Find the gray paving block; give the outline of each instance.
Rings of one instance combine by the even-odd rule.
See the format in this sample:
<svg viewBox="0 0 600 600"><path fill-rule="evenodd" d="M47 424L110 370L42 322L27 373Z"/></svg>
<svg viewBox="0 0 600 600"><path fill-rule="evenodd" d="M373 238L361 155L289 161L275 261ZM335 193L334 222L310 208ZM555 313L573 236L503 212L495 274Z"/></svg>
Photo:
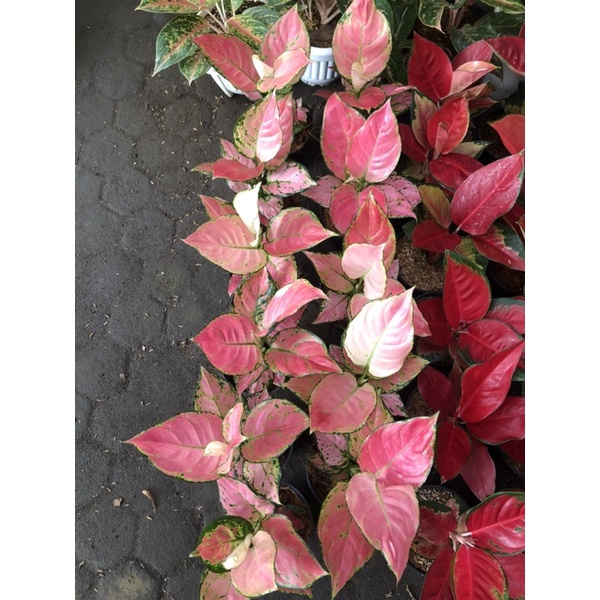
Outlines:
<svg viewBox="0 0 600 600"><path fill-rule="evenodd" d="M151 131L154 125L152 112L148 104L148 100L142 92L134 93L122 99L117 103L115 113L115 125L118 130L135 138L139 144L139 138ZM144 82L149 76L144 77Z"/></svg>
<svg viewBox="0 0 600 600"><path fill-rule="evenodd" d="M120 173L123 169L124 165L133 165L132 160L133 149L130 140L125 138L111 127L106 127L94 134L93 138L93 143L85 143L81 150L80 157L80 161L85 165L89 166L97 173Z"/></svg>
<svg viewBox="0 0 600 600"><path fill-rule="evenodd" d="M149 176L134 167L133 163L130 168L123 169L116 174L104 173L103 176L105 183L102 190L102 202L113 211L121 215L128 215L148 206L151 206L152 188ZM135 147L132 141L133 162L135 162Z"/></svg>
<svg viewBox="0 0 600 600"><path fill-rule="evenodd" d="M78 195L78 200L76 208L76 250L77 256L82 257L88 255L97 255L109 247L118 247L123 234L124 223L123 218L111 211L101 203L99 197L91 196L87 199L83 193Z"/></svg>
<svg viewBox="0 0 600 600"><path fill-rule="evenodd" d="M145 82L144 77L146 74L146 70L144 66L138 64L134 64L120 56L109 59L99 64L96 70L97 82L97 89L103 96L118 100L139 92L143 89Z"/></svg>
<svg viewBox="0 0 600 600"><path fill-rule="evenodd" d="M98 591L94 597L100 600L155 600L160 597L160 582L145 568L140 563L131 562L116 567L102 577L98 582L97 589Z"/></svg>
<svg viewBox="0 0 600 600"><path fill-rule="evenodd" d="M118 104L112 97L102 97L95 89L87 93L79 95L76 101L76 107L77 123L81 130L88 140L92 134L103 130L112 125Z"/></svg>
<svg viewBox="0 0 600 600"><path fill-rule="evenodd" d="M111 469L110 460L110 456L106 453L101 445L89 440L77 442L75 450L75 482L77 494L79 501L78 506L82 503L88 504L91 501L95 501L98 497L105 493L106 487L109 483Z"/></svg>
<svg viewBox="0 0 600 600"><path fill-rule="evenodd" d="M200 589L201 580L204 568L200 559L196 558L187 560L179 571L169 576L165 579L164 590L161 600L186 600L190 595L191 591Z"/></svg>

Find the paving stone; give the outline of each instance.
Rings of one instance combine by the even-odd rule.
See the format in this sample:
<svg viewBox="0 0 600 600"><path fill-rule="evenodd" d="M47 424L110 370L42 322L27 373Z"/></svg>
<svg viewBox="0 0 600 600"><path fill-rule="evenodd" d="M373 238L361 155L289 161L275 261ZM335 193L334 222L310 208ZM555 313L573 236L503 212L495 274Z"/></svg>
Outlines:
<svg viewBox="0 0 600 600"><path fill-rule="evenodd" d="M94 570L93 572L84 561L83 563L76 564L75 571L76 576L75 579L75 596L76 600L86 600L93 597L94 591L98 577L98 573Z"/></svg>
<svg viewBox="0 0 600 600"><path fill-rule="evenodd" d="M108 209L105 205L101 204L99 197L92 196L88 197L82 192L78 197L76 208L76 252L79 257L92 254L98 255L104 249L111 247L117 247L122 236L122 229L124 225L121 217ZM85 190L85 187L80 189Z"/></svg>
<svg viewBox="0 0 600 600"><path fill-rule="evenodd" d="M145 174L135 168L135 148L132 143L134 156L131 168L121 170L118 175L104 174L105 183L102 190L102 202L113 211L123 216L131 214L150 205L153 191L150 182L150 178Z"/></svg>
<svg viewBox="0 0 600 600"><path fill-rule="evenodd" d="M152 574L139 563L132 562L113 569L99 580L97 588L99 590L94 598L101 600L155 600L160 597L160 582L156 581Z"/></svg>
<svg viewBox="0 0 600 600"><path fill-rule="evenodd" d="M116 131L112 127L108 127L94 134L93 144L89 143L85 144L81 151L80 160L84 165L88 165L97 173L116 173L122 170L124 164L132 164L132 147L130 139L124 139L122 135Z"/></svg>
<svg viewBox="0 0 600 600"><path fill-rule="evenodd" d="M117 104L112 98L108 98L101 96L95 91L78 96L76 103L77 124L81 128L82 132L88 139L92 134L103 130L112 125Z"/></svg>
<svg viewBox="0 0 600 600"><path fill-rule="evenodd" d="M146 99L143 94L138 92L122 98L117 105L115 112L115 124L117 128L127 134L138 138L151 131L154 126L152 121L153 116Z"/></svg>
<svg viewBox="0 0 600 600"><path fill-rule="evenodd" d="M78 498L85 499L85 503L95 499L100 495L103 494L109 482L110 468L110 458L105 452L101 445L87 439L85 442L80 441L76 444L75 453L75 463L76 473L75 482Z"/></svg>
<svg viewBox="0 0 600 600"><path fill-rule="evenodd" d="M134 513L113 505L113 500L109 492L104 492L93 504L77 511L76 516L77 521L75 545L75 552L76 562L86 561L92 569L108 569L113 568L120 563L133 556L135 542L137 519Z"/></svg>
<svg viewBox="0 0 600 600"><path fill-rule="evenodd" d="M205 571L201 560L197 558L193 559L188 558L181 569L176 573L167 577L164 586L164 591L161 600L185 600L188 598L190 591L195 589L199 590L202 578Z"/></svg>
<svg viewBox="0 0 600 600"><path fill-rule="evenodd" d="M114 58L99 65L96 72L98 79L97 88L103 96L114 99L121 99L141 91L144 85L144 77L146 70L142 65L134 64L121 58Z"/></svg>
<svg viewBox="0 0 600 600"><path fill-rule="evenodd" d="M92 410L92 404L88 398L80 394L75 394L75 437L76 441L81 439L85 435L87 434L89 426L89 421Z"/></svg>

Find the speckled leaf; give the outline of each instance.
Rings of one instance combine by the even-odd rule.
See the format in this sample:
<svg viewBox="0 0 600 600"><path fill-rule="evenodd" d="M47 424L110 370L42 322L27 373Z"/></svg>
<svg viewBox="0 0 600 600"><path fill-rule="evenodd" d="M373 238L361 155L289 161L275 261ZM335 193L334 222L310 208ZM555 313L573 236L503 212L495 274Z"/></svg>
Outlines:
<svg viewBox="0 0 600 600"><path fill-rule="evenodd" d="M495 220L510 210L515 203L522 184L524 165L524 158L522 153L497 160L481 168L468 177L457 189L451 203L451 213L453 222L457 225L457 231L461 229L466 232L475 235L485 234Z"/></svg>
<svg viewBox="0 0 600 600"><path fill-rule="evenodd" d="M240 375L249 373L255 369L262 360L261 350L257 343L258 331L254 322L244 316L232 314L224 314L211 321L194 339L204 352L213 365L222 372L231 375Z"/></svg>
<svg viewBox="0 0 600 600"><path fill-rule="evenodd" d="M126 442L134 445L141 452L147 456L157 469L166 474L176 477L180 477L188 481L201 482L211 481L218 478L218 469L224 458L223 456L206 456L204 452L207 445L214 441L224 442L222 431L222 418L209 413L183 413L137 435Z"/></svg>
<svg viewBox="0 0 600 600"><path fill-rule="evenodd" d="M419 20L425 25L442 31L441 23L444 10L449 9L453 6L444 0L420 0L419 4L418 15ZM464 4L463 0L460 5Z"/></svg>
<svg viewBox="0 0 600 600"><path fill-rule="evenodd" d="M235 404L237 400L236 394L230 384L225 380L219 377L214 376L203 367L201 367L200 377L196 388L194 400L194 409L198 412L206 412L211 413L223 418Z"/></svg>
<svg viewBox="0 0 600 600"><path fill-rule="evenodd" d="M351 292L354 288L353 284L344 271L342 267L341 256L334 253L322 254L306 251L304 253L314 266L323 284L333 291L338 292L343 294Z"/></svg>
<svg viewBox="0 0 600 600"><path fill-rule="evenodd" d="M324 228L312 211L300 208L290 208L282 211L271 223L266 234L267 241L264 245L265 251L272 255L279 256L287 256L314 246L328 238L337 234Z"/></svg>
<svg viewBox="0 0 600 600"><path fill-rule="evenodd" d="M327 301L323 306L317 318L312 322L316 324L342 321L346 318L348 305L348 296L344 294L340 294L332 291L327 291Z"/></svg>
<svg viewBox="0 0 600 600"><path fill-rule="evenodd" d="M249 549L245 559L239 566L231 570L231 580L233 585L240 593L249 598L263 595L277 590L274 570L276 550L275 543L269 534L264 531L258 531L252 538L252 545Z"/></svg>
<svg viewBox="0 0 600 600"><path fill-rule="evenodd" d="M229 31L253 47L258 51L268 29L276 22L279 17L278 13L264 6L254 6L246 10L241 14L236 15L227 21Z"/></svg>
<svg viewBox="0 0 600 600"><path fill-rule="evenodd" d="M345 435L319 432L315 432L315 437L318 448L324 461L329 465L335 467L340 467L344 465L348 462L348 442Z"/></svg>
<svg viewBox="0 0 600 600"><path fill-rule="evenodd" d="M325 343L313 333L300 329L286 329L277 334L273 339L270 347L265 354L265 360L272 370L287 376L298 377L323 373L331 373L340 372L339 365L328 356Z"/></svg>
<svg viewBox="0 0 600 600"><path fill-rule="evenodd" d="M523 3L519 0L482 0L482 3L487 5L501 10L502 12L511 14L512 13L525 13L525 7Z"/></svg>
<svg viewBox="0 0 600 600"><path fill-rule="evenodd" d="M272 460L259 463L254 463L246 461L243 462L243 475L249 485L253 491L274 503L279 504L279 484L281 477L281 466L278 459L272 459Z"/></svg>
<svg viewBox="0 0 600 600"><path fill-rule="evenodd" d="M359 385L355 377L349 373L334 373L325 377L314 389L310 398L310 426L312 431L319 431L325 433L349 433L360 428L375 407L376 395L374 388L369 384Z"/></svg>
<svg viewBox="0 0 600 600"><path fill-rule="evenodd" d="M275 572L278 587L287 591L296 592L310 587L313 582L327 574L314 557L303 540L296 532L289 519L282 515L274 515L265 519L262 524L262 528L269 534L274 541L276 546Z"/></svg>
<svg viewBox="0 0 600 600"><path fill-rule="evenodd" d="M153 75L174 64L194 54L197 50L194 40L198 35L208 30L209 27L205 19L201 17L188 15L182 15L172 19L160 30L156 43L156 48L155 65Z"/></svg>
<svg viewBox="0 0 600 600"><path fill-rule="evenodd" d="M299 398L308 404L311 393L318 383L322 380L325 375L323 374L319 374L315 375L311 375L300 377L294 377L289 379L283 386L289 389Z"/></svg>
<svg viewBox="0 0 600 600"><path fill-rule="evenodd" d="M183 241L198 250L203 256L231 273L242 274L248 274L257 271L267 264L268 256L264 250L253 245L256 236L251 232L237 215L227 215L213 221L209 221L200 226L197 231L189 236Z"/></svg>
<svg viewBox="0 0 600 600"><path fill-rule="evenodd" d="M199 11L198 2L183 0L140 0L140 3L135 10L139 10L147 12L158 13L174 13L197 14Z"/></svg>
<svg viewBox="0 0 600 600"><path fill-rule="evenodd" d="M409 485L388 485L369 473L359 473L350 480L346 494L349 511L370 543L377 549L381 551L398 582L406 567L411 543L417 532L419 520L419 506L413 487Z"/></svg>
<svg viewBox="0 0 600 600"><path fill-rule="evenodd" d="M207 570L204 575L200 591L200 600L246 600L246 597L239 593L233 586L231 582L231 573L228 571L224 573L215 573Z"/></svg>
<svg viewBox="0 0 600 600"><path fill-rule="evenodd" d="M259 322L264 312L266 306L275 293L276 289L268 274L267 270L263 268L259 271L244 278L244 279L235 292L233 299L233 312L247 317L254 322Z"/></svg>
<svg viewBox="0 0 600 600"><path fill-rule="evenodd" d="M307 170L301 165L292 161L286 161L276 169L267 172L266 181L263 185L263 190L270 194L284 197L305 191L316 184L311 178Z"/></svg>
<svg viewBox="0 0 600 600"><path fill-rule="evenodd" d="M384 378L370 381L384 392L399 391L408 385L428 364L427 360L419 356L409 354L400 370L396 373L386 378Z"/></svg>
<svg viewBox="0 0 600 600"><path fill-rule="evenodd" d="M506 578L500 564L492 555L476 547L469 547L465 545L461 545L456 552L452 564L452 586L455 600L479 600L483 598L493 598L499 600L508 600L508 588Z"/></svg>
<svg viewBox="0 0 600 600"><path fill-rule="evenodd" d="M217 481L220 501L223 508L227 514L241 517L255 525L265 516L273 513L274 507L272 503L256 494L242 481L228 477L222 477Z"/></svg>
<svg viewBox="0 0 600 600"><path fill-rule="evenodd" d="M383 399L384 393L376 402L375 407L361 428L347 435L348 441L348 450L355 461L357 460L364 442L374 431L384 425L394 422L394 419L384 403Z"/></svg>
<svg viewBox="0 0 600 600"><path fill-rule="evenodd" d="M303 195L311 199L324 208L329 208L331 202L331 198L334 192L342 183L338 178L330 175L318 178L316 186L304 191Z"/></svg>
<svg viewBox="0 0 600 600"><path fill-rule="evenodd" d="M433 464L434 454L434 443L437 414L432 417L418 417L385 425L377 429L367 438L362 447L358 460L361 470L372 474L380 481L390 485L410 485L416 488L423 485Z"/></svg>
<svg viewBox="0 0 600 600"><path fill-rule="evenodd" d="M207 73L211 66L210 62L206 58L196 47L196 51L191 55L178 62L178 66L180 71L190 84L197 79Z"/></svg>
<svg viewBox="0 0 600 600"><path fill-rule="evenodd" d="M245 421L242 432L249 439L241 445L241 452L245 459L254 462L260 462L272 459L284 452L309 425L308 417L303 411L290 402L279 399L272 399L261 403L252 410Z"/></svg>
<svg viewBox="0 0 600 600"><path fill-rule="evenodd" d="M332 579L332 599L336 596L352 576L371 558L374 549L364 536L359 527L350 513L346 500L346 493L348 486L348 482L339 482L327 497L320 513L318 525L318 534L322 549L324 560Z"/></svg>

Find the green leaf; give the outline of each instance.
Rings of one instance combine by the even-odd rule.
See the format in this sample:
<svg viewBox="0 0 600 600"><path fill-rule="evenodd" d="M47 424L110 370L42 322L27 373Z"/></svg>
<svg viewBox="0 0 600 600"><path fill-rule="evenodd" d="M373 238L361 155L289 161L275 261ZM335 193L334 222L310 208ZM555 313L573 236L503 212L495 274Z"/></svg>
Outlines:
<svg viewBox="0 0 600 600"><path fill-rule="evenodd" d="M524 14L489 13L472 25L467 25L451 33L451 40L454 47L459 52L474 42L487 39L518 34L524 22Z"/></svg>
<svg viewBox="0 0 600 600"><path fill-rule="evenodd" d="M228 20L229 32L238 37L258 51L261 43L270 27L276 22L280 15L274 11L264 6L253 7L234 17Z"/></svg>
<svg viewBox="0 0 600 600"><path fill-rule="evenodd" d="M486 25L491 25L497 33L497 37L504 36L517 36L525 20L524 14L510 14L493 12L487 14L477 21L477 24Z"/></svg>
<svg viewBox="0 0 600 600"><path fill-rule="evenodd" d="M461 242L454 250L456 252L467 258L477 265L483 270L487 267L488 259L481 254L477 249L472 239L468 237L464 237Z"/></svg>
<svg viewBox="0 0 600 600"><path fill-rule="evenodd" d="M450 4L444 0L420 0L418 14L419 20L425 25L442 31L441 23L443 12L446 8L451 8Z"/></svg>
<svg viewBox="0 0 600 600"><path fill-rule="evenodd" d="M195 53L180 61L178 65L180 71L190 84L195 80L207 73L211 66L210 63L198 49Z"/></svg>
<svg viewBox="0 0 600 600"><path fill-rule="evenodd" d="M523 3L519 0L481 0L483 4L487 5L491 7L500 9L504 13L512 14L525 13L525 7Z"/></svg>
<svg viewBox="0 0 600 600"><path fill-rule="evenodd" d="M391 0L390 4L393 15L393 25L390 25L392 33L392 49L387 67L387 75L390 81L401 83L407 83L408 79L406 65L411 45L406 39L413 30L417 18L418 0Z"/></svg>
<svg viewBox="0 0 600 600"><path fill-rule="evenodd" d="M193 14L198 13L198 6L192 2L187 0L141 0L140 3L135 10L139 10L152 13Z"/></svg>
<svg viewBox="0 0 600 600"><path fill-rule="evenodd" d="M173 19L163 27L158 36L156 44L156 49L155 66L153 75L170 66L190 56L196 52L198 47L192 40L202 33L208 31L209 27L204 19L197 16L181 15Z"/></svg>

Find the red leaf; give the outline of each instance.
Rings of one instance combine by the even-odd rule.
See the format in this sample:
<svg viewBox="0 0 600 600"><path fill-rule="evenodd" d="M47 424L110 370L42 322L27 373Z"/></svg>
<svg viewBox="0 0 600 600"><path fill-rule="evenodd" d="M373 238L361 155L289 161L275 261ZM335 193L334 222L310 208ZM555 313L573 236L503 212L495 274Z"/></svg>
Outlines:
<svg viewBox="0 0 600 600"><path fill-rule="evenodd" d="M462 394L459 400L459 408L457 412L457 417L468 423L475 423L484 419L497 409L506 398L511 383L511 379L520 359L525 342L523 341L509 349L497 353L486 362L470 367L466 369L461 380Z"/></svg>
<svg viewBox="0 0 600 600"><path fill-rule="evenodd" d="M505 556L501 555L496 556L507 578L509 595L511 600L525 600L525 553L523 552L518 554Z"/></svg>
<svg viewBox="0 0 600 600"><path fill-rule="evenodd" d="M429 163L430 171L433 177L443 186L454 191L464 182L466 178L484 166L477 160L463 154L453 153L449 154L443 155Z"/></svg>
<svg viewBox="0 0 600 600"><path fill-rule="evenodd" d="M453 250L462 240L461 236L449 232L448 230L432 220L426 220L416 226L413 231L412 236L412 243L413 247L434 252L442 253L446 250Z"/></svg>
<svg viewBox="0 0 600 600"><path fill-rule="evenodd" d="M442 483L452 479L457 476L470 454L471 450L469 437L465 431L460 427L446 420L438 425L436 437L435 462L436 468L440 474Z"/></svg>
<svg viewBox="0 0 600 600"><path fill-rule="evenodd" d="M371 558L374 549L364 536L351 514L348 508L346 497L348 482L339 482L326 498L320 513L318 525L318 535L322 548L324 560L332 580L332 599L336 596L352 576Z"/></svg>
<svg viewBox="0 0 600 600"><path fill-rule="evenodd" d="M508 596L507 582L503 571L497 560L491 555L478 548L472 548L462 544L455 554L452 566L452 585L455 600L477 600L497 598L505 600Z"/></svg>
<svg viewBox="0 0 600 600"><path fill-rule="evenodd" d="M419 194L422 201L428 212L441 227L447 229L451 226L450 204L446 195L439 187L431 185L421 185L418 189Z"/></svg>
<svg viewBox="0 0 600 600"><path fill-rule="evenodd" d="M485 318L470 324L466 331L462 332L458 339L458 348L464 353L466 352L467 359L474 362L481 363L489 360L492 356L498 352L512 347L524 339L510 327L501 321Z"/></svg>
<svg viewBox="0 0 600 600"><path fill-rule="evenodd" d="M433 101L438 102L450 93L453 69L449 58L439 46L415 33L412 53L408 63L408 84L415 87Z"/></svg>
<svg viewBox="0 0 600 600"><path fill-rule="evenodd" d="M262 360L262 353L256 342L258 331L253 321L240 315L226 314L218 317L209 323L194 339L215 367L224 373L232 375L241 375L251 372Z"/></svg>
<svg viewBox="0 0 600 600"><path fill-rule="evenodd" d="M452 339L452 331L445 316L442 297L439 296L419 301L417 305L423 316L427 322L431 331L431 337L428 338L428 341L437 346L443 348L447 347Z"/></svg>
<svg viewBox="0 0 600 600"><path fill-rule="evenodd" d="M400 134L402 142L402 153L415 162L419 164L425 162L427 156L427 152L417 140L410 126L400 123L398 125L398 130Z"/></svg>
<svg viewBox="0 0 600 600"><path fill-rule="evenodd" d="M466 530L472 534L472 539L479 548L493 553L510 554L525 551L525 501L524 494L518 493L501 493L488 498L468 512L465 526Z"/></svg>
<svg viewBox="0 0 600 600"><path fill-rule="evenodd" d="M421 372L418 377L418 389L420 394L427 405L435 412L440 411L442 417L447 419L453 416L455 412L457 404L457 398L450 381L443 373L428 364Z"/></svg>
<svg viewBox="0 0 600 600"><path fill-rule="evenodd" d="M511 440L525 439L525 397L509 396L504 401L496 410L483 420L476 423L471 423L467 425L470 433L484 443L491 445L502 444Z"/></svg>
<svg viewBox="0 0 600 600"><path fill-rule="evenodd" d="M522 335L525 333L525 304L523 300L512 298L493 299L490 309L485 317L492 319L496 319L509 325L518 333Z"/></svg>
<svg viewBox="0 0 600 600"><path fill-rule="evenodd" d="M453 150L464 138L467 132L469 125L469 110L468 103L465 99L461 97L449 101L444 104L441 109L431 116L427 124L427 139L431 147L434 148L434 158L438 158L442 154L447 154Z"/></svg>
<svg viewBox="0 0 600 600"><path fill-rule="evenodd" d="M525 42L524 38L516 36L503 36L505 37L494 38L486 40L488 44L492 47L497 55L510 66L510 68L520 75L525 75Z"/></svg>
<svg viewBox="0 0 600 600"><path fill-rule="evenodd" d="M480 235L472 236L472 240L475 246L480 253L490 260L500 263L514 270L525 271L524 246L522 240L512 228L502 223L498 222L491 226L487 233Z"/></svg>
<svg viewBox="0 0 600 600"><path fill-rule="evenodd" d="M444 313L449 324L453 329L458 330L465 325L483 317L488 310L491 300L491 293L489 283L476 264L456 253L447 251L445 256L444 273L443 302Z"/></svg>
<svg viewBox="0 0 600 600"><path fill-rule="evenodd" d="M461 229L474 235L485 234L495 220L510 210L514 204L521 188L524 163L523 155L519 154L500 159L481 168L467 178L456 191L451 204L452 221Z"/></svg>
<svg viewBox="0 0 600 600"><path fill-rule="evenodd" d="M495 492L496 471L495 464L489 454L488 447L471 437L471 454L461 470L460 475L471 490L481 501Z"/></svg>
<svg viewBox="0 0 600 600"><path fill-rule="evenodd" d="M506 149L512 154L517 154L524 150L525 146L525 116L518 114L510 114L490 124L493 129L497 131Z"/></svg>
<svg viewBox="0 0 600 600"><path fill-rule="evenodd" d="M451 567L454 554L452 548L444 548L428 569L423 584L420 600L454 600L452 592L451 579Z"/></svg>

